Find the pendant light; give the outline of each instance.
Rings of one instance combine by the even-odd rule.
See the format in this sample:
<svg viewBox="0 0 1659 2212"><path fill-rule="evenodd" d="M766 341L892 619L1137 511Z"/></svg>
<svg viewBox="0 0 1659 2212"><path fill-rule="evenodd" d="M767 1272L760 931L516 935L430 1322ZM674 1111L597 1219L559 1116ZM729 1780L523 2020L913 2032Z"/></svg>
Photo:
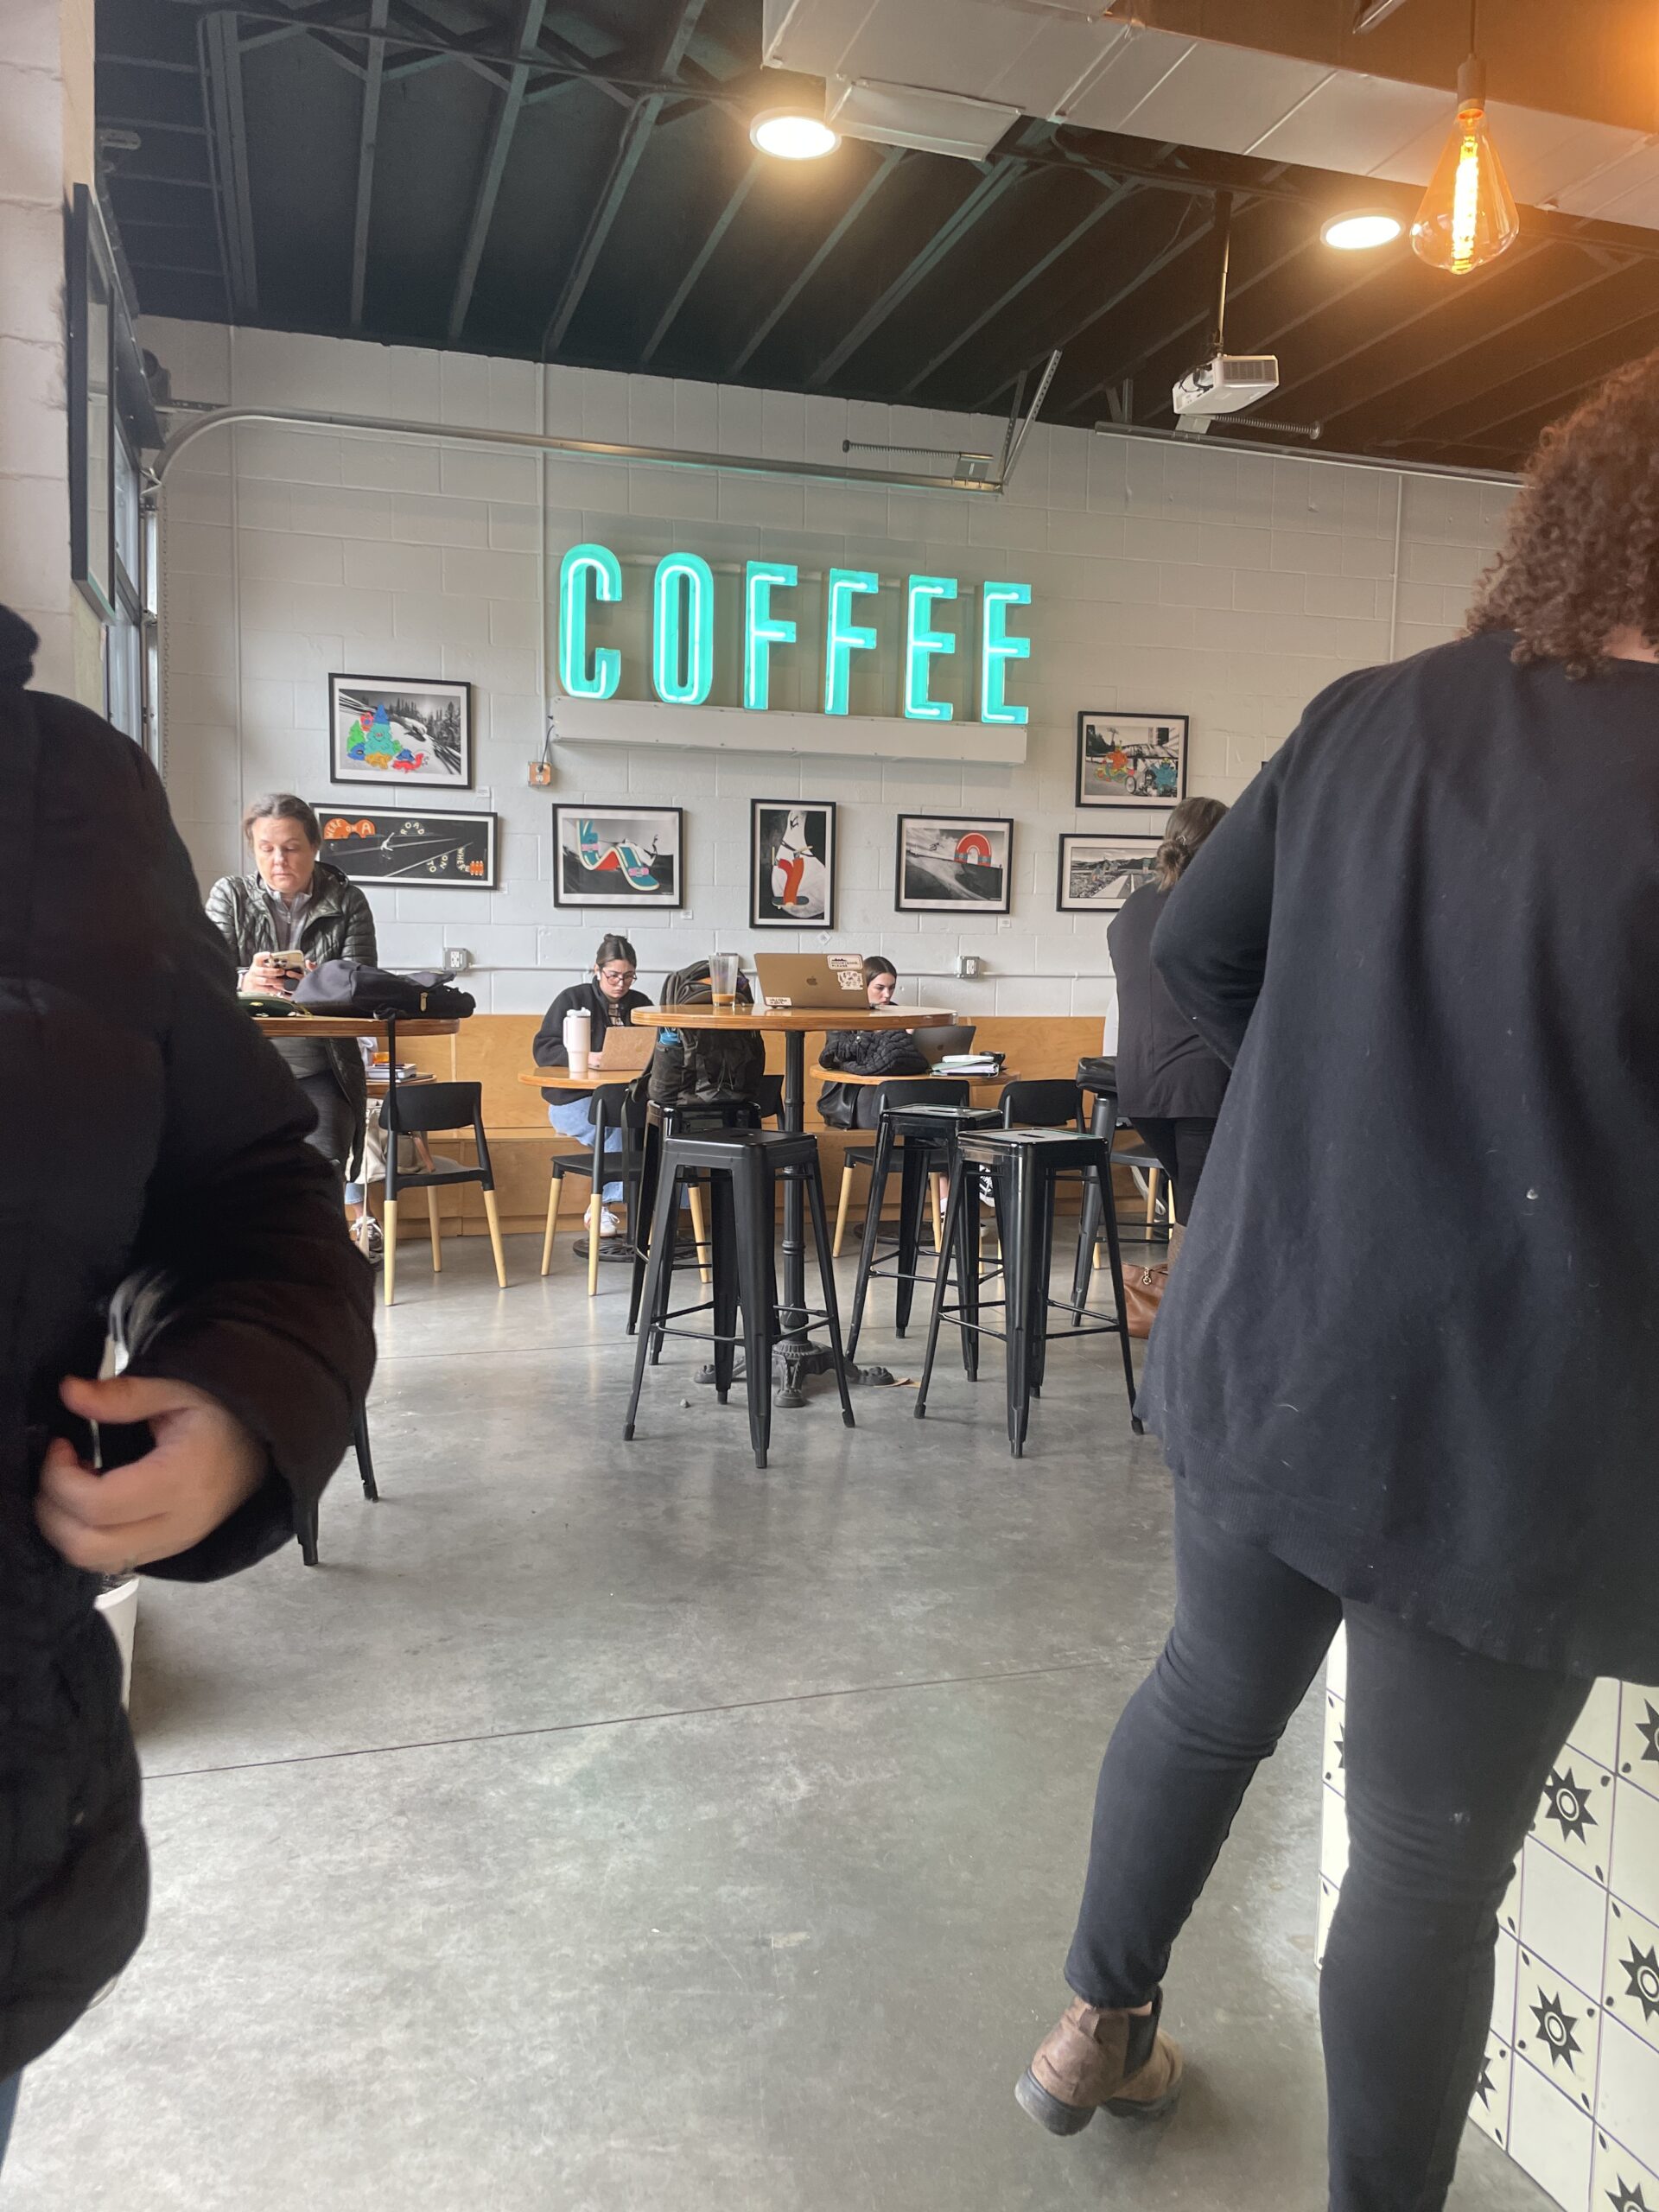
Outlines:
<svg viewBox="0 0 1659 2212"><path fill-rule="evenodd" d="M1513 244L1520 232L1516 207L1490 134L1485 105L1485 67L1476 51L1476 10L1471 5L1471 52L1459 72L1457 123L1432 175L1410 234L1414 251L1427 263L1461 276L1497 257Z"/></svg>

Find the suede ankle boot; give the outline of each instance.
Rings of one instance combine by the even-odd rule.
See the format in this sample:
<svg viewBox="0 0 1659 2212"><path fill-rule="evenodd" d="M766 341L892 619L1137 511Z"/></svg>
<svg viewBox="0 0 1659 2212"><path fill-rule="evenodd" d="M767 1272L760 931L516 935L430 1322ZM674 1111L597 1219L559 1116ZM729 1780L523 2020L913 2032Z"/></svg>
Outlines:
<svg viewBox="0 0 1659 2212"><path fill-rule="evenodd" d="M1185 2066L1180 2048L1160 2029L1161 1991L1147 2016L1100 2008L1077 1999L1045 2039L1015 2088L1021 2108L1052 2133L1067 2136L1084 2128L1101 2107L1117 2116L1153 2119L1171 2110L1179 2095Z"/></svg>

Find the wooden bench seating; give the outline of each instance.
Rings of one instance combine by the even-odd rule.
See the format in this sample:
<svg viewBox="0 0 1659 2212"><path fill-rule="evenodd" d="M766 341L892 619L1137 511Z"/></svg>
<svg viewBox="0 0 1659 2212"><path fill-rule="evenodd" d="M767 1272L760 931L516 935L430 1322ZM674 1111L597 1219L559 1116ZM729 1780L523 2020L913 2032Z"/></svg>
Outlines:
<svg viewBox="0 0 1659 2212"><path fill-rule="evenodd" d="M540 1023L537 1015L477 1014L463 1023L454 1039L410 1039L399 1056L442 1077L480 1082L503 1229L509 1232L542 1231L547 1203L549 1157L556 1151L581 1149L550 1129L540 1093L517 1082L518 1074L533 1065L532 1041ZM976 1047L1000 1050L1022 1078L1071 1076L1079 1058L1100 1052L1103 1020L1097 1016L976 1016ZM806 1127L820 1135L825 1185L832 1192L838 1184L843 1147L868 1138L823 1128L813 1103L822 1083L808 1074ZM483 1209L474 1185L442 1193L442 1209L447 1222L464 1234L486 1233ZM768 1067L782 1074L783 1040L776 1035L766 1038ZM440 1140L437 1148L470 1157L470 1141ZM808 1066L816 1056L817 1040L808 1038Z"/></svg>

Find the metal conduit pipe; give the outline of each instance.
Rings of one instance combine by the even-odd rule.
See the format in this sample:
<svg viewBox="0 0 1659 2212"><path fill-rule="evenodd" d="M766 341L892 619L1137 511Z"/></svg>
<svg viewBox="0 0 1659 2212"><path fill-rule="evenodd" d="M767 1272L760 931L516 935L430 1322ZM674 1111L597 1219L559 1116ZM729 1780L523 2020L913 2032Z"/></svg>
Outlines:
<svg viewBox="0 0 1659 2212"><path fill-rule="evenodd" d="M1518 472L1443 462L1421 461L1328 449L1306 450L1279 445L1262 439L1248 439L1227 434L1199 436L1153 427L1100 422L1094 424L1091 435L1158 442L1190 450L1239 451L1317 464L1363 469L1393 474L1491 482L1516 488L1522 480Z"/></svg>
<svg viewBox="0 0 1659 2212"><path fill-rule="evenodd" d="M802 479L842 485L1000 496L1003 480L925 474L797 461L774 461L752 455L712 454L558 436L530 431L501 430L367 416L276 408L230 406L194 416L168 436L149 473L149 496L158 493L179 454L209 430L240 423L273 423L298 428L525 449L576 458L686 470L720 470L781 479Z"/></svg>

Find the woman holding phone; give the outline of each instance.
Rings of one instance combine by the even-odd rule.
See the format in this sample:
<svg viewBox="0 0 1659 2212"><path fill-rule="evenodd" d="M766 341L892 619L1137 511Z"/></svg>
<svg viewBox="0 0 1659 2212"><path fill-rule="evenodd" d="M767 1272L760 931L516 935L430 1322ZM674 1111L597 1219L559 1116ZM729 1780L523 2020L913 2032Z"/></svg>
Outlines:
<svg viewBox="0 0 1659 2212"><path fill-rule="evenodd" d="M207 912L230 946L238 969L239 990L288 997L306 970L332 958L377 963L374 918L363 891L321 856L321 829L313 808L292 793L269 793L256 798L244 812L243 834L255 866L251 874L219 878L207 897ZM378 1262L383 1255L383 1231L365 1206L362 1175L367 1090L361 1054L354 1039L308 1040L276 1040L276 1046L314 1107L318 1122L308 1140L340 1172L354 1237L365 1256Z"/></svg>

